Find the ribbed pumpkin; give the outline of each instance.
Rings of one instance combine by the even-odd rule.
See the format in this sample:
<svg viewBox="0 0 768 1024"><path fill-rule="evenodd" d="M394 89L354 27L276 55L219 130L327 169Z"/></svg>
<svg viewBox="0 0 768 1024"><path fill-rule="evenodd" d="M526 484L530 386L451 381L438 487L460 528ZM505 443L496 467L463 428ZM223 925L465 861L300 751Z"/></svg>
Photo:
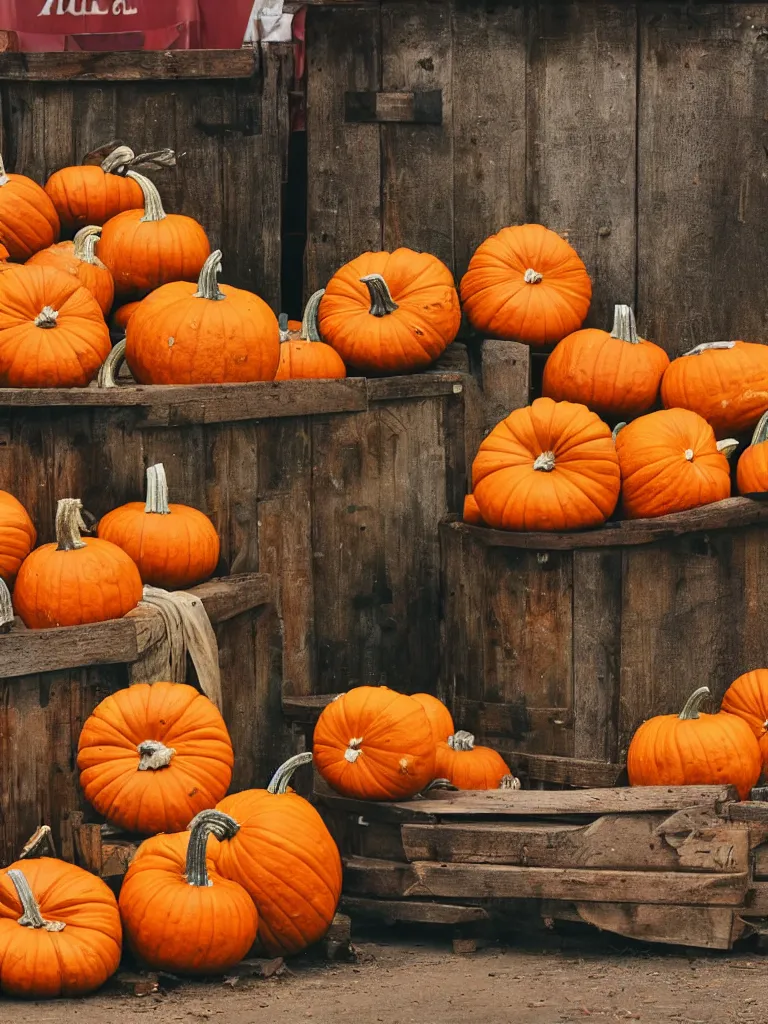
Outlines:
<svg viewBox="0 0 768 1024"><path fill-rule="evenodd" d="M762 494L768 491L768 429L768 411L760 419L753 434L751 443L740 456L737 468L737 482L738 490L741 495Z"/></svg>
<svg viewBox="0 0 768 1024"><path fill-rule="evenodd" d="M658 346L638 336L632 309L626 305L616 305L612 332L593 329L581 330L571 334L558 343L546 362L543 379L543 395L556 399L582 403L599 415L611 419L618 417L633 417L645 412L656 402L662 377L670 362L666 352Z"/></svg>
<svg viewBox="0 0 768 1024"><path fill-rule="evenodd" d="M313 750L316 768L331 787L344 796L365 799L391 801L405 799L418 793L434 778L435 748L431 725L424 708L412 698L385 687L360 686L342 694L322 711L315 728Z"/></svg>
<svg viewBox="0 0 768 1024"><path fill-rule="evenodd" d="M492 749L484 746L475 746L474 737L471 733L460 730L438 743L435 772L437 778L446 779L453 785L462 790L479 790L498 789L504 779L511 775L510 769L500 755Z"/></svg>
<svg viewBox="0 0 768 1024"><path fill-rule="evenodd" d="M157 836L142 843L122 883L119 904L127 940L134 953L149 967L185 975L218 974L235 965L245 956L255 941L258 927L258 914L253 902L243 887L218 873L210 856L208 841L211 835L223 839L236 834L239 827L230 817L215 810L207 810L198 815L190 831Z"/></svg>
<svg viewBox="0 0 768 1024"><path fill-rule="evenodd" d="M115 282L116 298L120 301L142 297L167 282L195 281L211 251L206 233L199 223L187 216L165 213L158 191L150 180L132 171L127 171L128 176L137 181L144 195L144 209L130 209L105 222L97 254L111 272Z"/></svg>
<svg viewBox="0 0 768 1024"><path fill-rule="evenodd" d="M285 333L281 330L280 358L275 380L299 379L331 379L346 378L347 372L343 360L333 347L322 342L317 327L317 312L320 301L325 293L322 289L313 294L308 301L297 337L291 337L287 324Z"/></svg>
<svg viewBox="0 0 768 1024"><path fill-rule="evenodd" d="M650 413L621 428L616 435L616 449L621 470L623 511L627 518L651 518L683 511L730 497L730 471L725 451L731 450L735 443L731 440L717 443L711 426L696 413L683 409L670 409Z"/></svg>
<svg viewBox="0 0 768 1024"><path fill-rule="evenodd" d="M484 525L484 521L476 500L473 494L469 494L464 497L463 512L463 521L469 524L480 526Z"/></svg>
<svg viewBox="0 0 768 1024"><path fill-rule="evenodd" d="M0 274L8 270L13 269L15 265L9 261L10 254L4 245L0 244Z"/></svg>
<svg viewBox="0 0 768 1024"><path fill-rule="evenodd" d="M57 213L50 199L43 189L30 178L19 174L7 174L0 155L0 239L13 260L24 261L37 252L52 245L59 237L60 225Z"/></svg>
<svg viewBox="0 0 768 1024"><path fill-rule="evenodd" d="M719 439L753 429L764 412L768 411L768 346L741 341L703 343L671 362L663 377L660 391L665 408L682 408L694 411L709 422Z"/></svg>
<svg viewBox="0 0 768 1024"><path fill-rule="evenodd" d="M112 315L109 322L110 328L116 332L122 331L124 333L129 319L139 306L141 301L130 302L118 307Z"/></svg>
<svg viewBox="0 0 768 1024"><path fill-rule="evenodd" d="M98 812L125 830L142 834L181 831L199 811L213 807L225 794L230 784L234 759L230 737L220 712L207 697L189 685L164 682L132 685L105 698L85 722L79 739L77 760L81 787L87 799Z"/></svg>
<svg viewBox="0 0 768 1024"><path fill-rule="evenodd" d="M157 464L147 469L147 502L130 502L106 514L98 525L97 536L111 542L126 551L138 567L143 583L167 589L185 589L208 578L213 572L219 560L220 544L215 528L203 513L193 507L168 503L168 488L163 465Z"/></svg>
<svg viewBox="0 0 768 1024"><path fill-rule="evenodd" d="M287 790L292 774L299 765L310 762L312 754L296 755L278 769L266 790L248 790L228 796L217 805L217 809L232 817L239 825L239 831L210 850L219 873L236 881L248 891L259 911L259 944L269 956L294 954L322 938L332 922L341 893L342 871L340 857L335 843L315 808L300 796Z"/></svg>
<svg viewBox="0 0 768 1024"><path fill-rule="evenodd" d="M732 683L724 695L721 707L721 711L738 716L748 724L759 743L763 764L768 766L768 669L761 668L742 674Z"/></svg>
<svg viewBox="0 0 768 1024"><path fill-rule="evenodd" d="M711 695L708 687L700 687L690 697L679 715L663 715L652 718L642 724L635 733L629 746L627 766L630 784L634 786L660 786L732 784L737 788L742 799L746 798L760 776L762 761L760 749L749 725L739 717L722 711L714 715L700 714L701 703Z"/></svg>
<svg viewBox="0 0 768 1024"><path fill-rule="evenodd" d="M110 272L95 254L95 247L102 229L92 224L79 230L73 241L60 242L34 255L27 262L27 266L46 266L74 276L95 298L104 316L108 314L114 299L114 282Z"/></svg>
<svg viewBox="0 0 768 1024"><path fill-rule="evenodd" d="M520 341L535 347L549 346L580 328L587 314L593 289L586 268L576 252L562 237L541 225L526 224L505 228L482 243L474 253L460 287L463 307L473 327L493 337Z"/></svg>
<svg viewBox="0 0 768 1024"><path fill-rule="evenodd" d="M117 969L121 957L122 931L118 907L112 892L100 878L78 867L53 858L23 859L0 871L0 989L7 996L34 999L82 996L99 988Z"/></svg>
<svg viewBox="0 0 768 1024"><path fill-rule="evenodd" d="M4 580L8 585L12 585L22 563L35 545L37 537L36 530L30 517L23 505L10 493L0 490L0 579Z"/></svg>
<svg viewBox="0 0 768 1024"><path fill-rule="evenodd" d="M419 693L411 695L423 708L429 721L435 743L446 742L449 736L453 734L455 730L452 717L447 707L440 700L428 693Z"/></svg>
<svg viewBox="0 0 768 1024"><path fill-rule="evenodd" d="M347 263L332 278L320 303L318 323L321 337L337 351L346 365L369 375L407 373L425 368L440 356L457 334L461 318L459 301L451 271L437 257L400 247L393 252L368 252Z"/></svg>
<svg viewBox="0 0 768 1024"><path fill-rule="evenodd" d="M255 294L226 285L218 286L217 277L221 267L222 253L217 249L204 263L197 286L180 281L158 288L131 316L126 329L126 359L135 379L141 384L203 384L273 380L279 363L280 349L278 321L272 310Z"/></svg>
<svg viewBox="0 0 768 1024"><path fill-rule="evenodd" d="M129 147L118 147L104 159L101 165L78 165L66 167L52 174L45 186L45 191L51 200L60 218L62 229L66 234L71 234L88 224L102 225L120 213L132 209L142 209L144 205L144 196L138 183L124 174L136 157Z"/></svg>
<svg viewBox="0 0 768 1024"><path fill-rule="evenodd" d="M619 465L609 427L583 405L540 398L527 407L515 410L484 439L473 464L473 493L483 520L491 527L510 530L575 530L600 525L612 514L618 500L620 485Z"/></svg>
<svg viewBox="0 0 768 1024"><path fill-rule="evenodd" d="M27 627L35 629L77 625L122 617L136 606L142 597L142 584L137 567L127 554L115 545L96 538L81 539L80 532L84 527L80 514L82 504L79 499L59 499L56 517L56 542L43 545L32 552L23 563L17 577L13 595L15 609Z"/></svg>
<svg viewBox="0 0 768 1024"><path fill-rule="evenodd" d="M0 385L11 387L85 387L94 377L110 350L109 332L96 299L77 279L52 268L24 266L0 275Z"/></svg>

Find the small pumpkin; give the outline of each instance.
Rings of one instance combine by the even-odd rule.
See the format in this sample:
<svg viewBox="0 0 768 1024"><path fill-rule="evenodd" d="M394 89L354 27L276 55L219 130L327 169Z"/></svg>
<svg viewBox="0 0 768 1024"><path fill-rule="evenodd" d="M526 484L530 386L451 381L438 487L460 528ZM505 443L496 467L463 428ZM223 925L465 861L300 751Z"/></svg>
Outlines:
<svg viewBox="0 0 768 1024"><path fill-rule="evenodd" d="M469 494L464 497L463 512L463 521L471 525L481 526L485 525L476 499L473 494Z"/></svg>
<svg viewBox="0 0 768 1024"><path fill-rule="evenodd" d="M718 439L753 429L764 412L768 411L768 346L740 341L703 343L672 361L664 374L661 386L662 401L666 409L683 408L697 413L710 423Z"/></svg>
<svg viewBox="0 0 768 1024"><path fill-rule="evenodd" d="M758 741L764 766L768 764L768 669L760 668L741 675L730 685L723 698L720 711L737 716L745 721Z"/></svg>
<svg viewBox="0 0 768 1024"><path fill-rule="evenodd" d="M131 316L126 328L126 359L135 379L141 384L204 384L274 380L280 357L279 329L277 319L267 304L255 294L226 285L218 286L217 276L221 269L222 253L217 249L205 262L196 286L181 281L164 285L147 298Z"/></svg>
<svg viewBox="0 0 768 1024"><path fill-rule="evenodd" d="M42 857L17 861L0 872L0 989L7 996L34 999L82 996L99 988L118 968L121 955L122 931L119 911L114 895L101 879L78 867L53 858Z"/></svg>
<svg viewBox="0 0 768 1024"><path fill-rule="evenodd" d="M114 298L114 281L109 271L95 254L95 248L102 228L90 225L81 229L76 235L74 241L60 242L34 255L27 262L27 266L47 266L72 275L92 294L98 303L103 315L107 315L112 306Z"/></svg>
<svg viewBox="0 0 768 1024"><path fill-rule="evenodd" d="M728 498L731 486L729 465L725 452L731 451L737 443L732 440L717 442L711 426L697 414L686 409L656 410L618 429L615 444L621 470L623 511L627 518L651 518L682 511Z"/></svg>
<svg viewBox="0 0 768 1024"><path fill-rule="evenodd" d="M429 721L435 743L445 742L455 731L453 720L449 710L439 699L428 693L419 693L411 695L423 708Z"/></svg>
<svg viewBox="0 0 768 1024"><path fill-rule="evenodd" d="M24 261L35 253L52 245L59 237L60 225L57 213L50 199L43 189L30 178L19 174L7 174L0 155L0 239L13 260Z"/></svg>
<svg viewBox="0 0 768 1024"><path fill-rule="evenodd" d="M8 585L12 585L22 563L35 545L37 537L36 530L30 517L23 505L10 493L0 490L0 579L4 580Z"/></svg>
<svg viewBox="0 0 768 1024"><path fill-rule="evenodd" d="M610 428L583 405L538 398L528 407L515 410L484 439L473 464L473 493L483 520L490 527L511 530L539 530L550 531L582 529L600 525L612 514L618 501L620 486L619 466Z"/></svg>
<svg viewBox="0 0 768 1024"><path fill-rule="evenodd" d="M556 399L582 403L603 418L634 417L649 410L656 401L662 377L670 360L662 348L638 336L633 311L629 305L616 305L612 332L588 328L570 334L558 343L546 362L543 379L543 395Z"/></svg>
<svg viewBox="0 0 768 1024"><path fill-rule="evenodd" d="M431 725L424 708L414 699L385 687L359 686L343 694L323 709L314 731L313 753L317 770L331 787L344 796L362 799L392 801L409 798L419 792L434 778L435 748Z"/></svg>
<svg viewBox="0 0 768 1024"><path fill-rule="evenodd" d="M119 905L127 940L135 954L150 968L186 975L218 974L235 965L245 956L255 941L258 928L258 915L255 905L243 887L218 873L208 851L209 835L224 839L237 833L238 825L232 818L216 810L207 810L197 816L189 831L152 837L141 844L124 878L120 892Z"/></svg>
<svg viewBox="0 0 768 1024"><path fill-rule="evenodd" d="M110 328L117 333L124 333L129 319L139 306L141 300L130 302L118 307L111 316L109 323Z"/></svg>
<svg viewBox="0 0 768 1024"><path fill-rule="evenodd" d="M123 550L107 541L95 538L82 539L80 533L84 526L80 513L82 506L80 499L66 498L58 501L56 519L56 542L43 545L32 552L23 563L17 577L13 597L17 613L28 628L37 629L84 624L122 617L135 607L142 598L142 583L136 565Z"/></svg>
<svg viewBox="0 0 768 1024"><path fill-rule="evenodd" d="M24 266L0 275L0 385L10 387L87 387L110 351L109 332L96 299L76 278L47 266Z"/></svg>
<svg viewBox="0 0 768 1024"><path fill-rule="evenodd" d="M450 270L437 257L400 247L393 252L366 252L344 266L333 276L320 302L318 323L320 336L336 350L346 365L360 372L373 375L407 373L426 368L439 357L456 336L461 318L459 301Z"/></svg>
<svg viewBox="0 0 768 1024"><path fill-rule="evenodd" d="M491 748L475 745L473 734L460 729L438 744L435 771L436 777L447 780L459 789L466 790L484 790L501 788L502 781L513 774L501 756Z"/></svg>
<svg viewBox="0 0 768 1024"><path fill-rule="evenodd" d="M165 213L159 193L150 180L130 170L126 174L138 183L144 195L144 209L128 209L104 223L97 254L114 277L116 298L121 301L145 296L151 291L168 282L195 281L212 250L203 227L191 217Z"/></svg>
<svg viewBox="0 0 768 1024"><path fill-rule="evenodd" d="M627 767L631 786L664 785L702 785L733 784L737 789L741 798L745 800L760 776L762 759L758 743L749 725L739 717L722 711L712 715L700 713L701 703L711 695L708 687L700 687L691 695L680 714L656 716L643 723L634 734L629 747Z"/></svg>
<svg viewBox="0 0 768 1024"><path fill-rule="evenodd" d="M761 416L754 432L750 445L744 450L739 459L737 467L737 483L739 494L744 495L765 493L768 489L768 427L768 411Z"/></svg>
<svg viewBox="0 0 768 1024"><path fill-rule="evenodd" d="M0 244L0 273L4 273L5 271L13 269L15 265L9 261L10 254L4 245Z"/></svg>
<svg viewBox="0 0 768 1024"><path fill-rule="evenodd" d="M308 801L287 789L295 768L312 760L312 754L305 753L293 757L278 769L266 790L254 789L227 796L217 805L217 809L233 818L239 825L238 831L211 850L218 872L242 885L254 900L259 912L259 943L268 956L295 954L322 938L332 922L340 898L342 879L341 860L335 843L317 811Z"/></svg>
<svg viewBox="0 0 768 1024"><path fill-rule="evenodd" d="M591 282L585 266L574 249L556 233L539 224L526 224L503 229L483 242L473 255L460 286L463 307L473 327L493 337L520 341L535 347L545 347L559 341L581 327L589 309L592 292Z"/></svg>
<svg viewBox="0 0 768 1024"><path fill-rule="evenodd" d="M321 289L313 294L308 301L297 338L290 338L290 330L286 324L286 332L281 332L280 359L274 380L301 379L337 379L347 377L347 372L343 360L333 347L322 342L317 327L317 312L319 304L325 292Z"/></svg>

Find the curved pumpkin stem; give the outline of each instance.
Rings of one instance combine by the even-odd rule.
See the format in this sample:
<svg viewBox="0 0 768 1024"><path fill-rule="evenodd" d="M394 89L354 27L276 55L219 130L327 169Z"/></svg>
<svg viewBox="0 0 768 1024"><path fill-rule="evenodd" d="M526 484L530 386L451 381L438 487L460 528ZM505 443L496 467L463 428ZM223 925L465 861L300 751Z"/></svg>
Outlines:
<svg viewBox="0 0 768 1024"><path fill-rule="evenodd" d="M363 276L360 281L366 284L371 299L370 314L380 318L392 313L399 308L392 298L388 285L382 276L377 274Z"/></svg>
<svg viewBox="0 0 768 1024"><path fill-rule="evenodd" d="M95 256L95 248L99 240L102 229L100 226L92 225L81 228L74 237L74 255L81 261L104 269L104 264Z"/></svg>
<svg viewBox="0 0 768 1024"><path fill-rule="evenodd" d="M144 197L144 215L141 219L141 222L156 222L165 219L166 215L159 192L153 182L132 170L127 170L126 176L132 178L138 183L142 190Z"/></svg>
<svg viewBox="0 0 768 1024"><path fill-rule="evenodd" d="M306 304L302 320L301 335L301 339L313 342L322 342L318 327L318 312L321 299L325 293L325 289L320 289L311 295Z"/></svg>
<svg viewBox="0 0 768 1024"><path fill-rule="evenodd" d="M451 783L449 779L443 778L436 778L431 782L421 791L421 795L425 795L434 790L458 791L458 787Z"/></svg>
<svg viewBox="0 0 768 1024"><path fill-rule="evenodd" d="M626 420L616 424L612 431L612 439L615 443L618 434L623 428L627 426Z"/></svg>
<svg viewBox="0 0 768 1024"><path fill-rule="evenodd" d="M140 756L139 763L137 767L137 771L156 771L169 766L173 757L176 753L176 749L166 747L162 742L155 740L146 740L138 744L136 749Z"/></svg>
<svg viewBox="0 0 768 1024"><path fill-rule="evenodd" d="M726 350L734 348L736 343L735 341L721 341L717 342L703 343L684 353L683 356L689 356L701 354L706 351L717 350Z"/></svg>
<svg viewBox="0 0 768 1024"><path fill-rule="evenodd" d="M23 909L23 914L16 922L23 927L38 929L43 929L50 932L58 932L63 930L66 926L65 922L57 921L50 921L43 918L39 906L29 885L27 878L20 869L10 869L7 873L15 889Z"/></svg>
<svg viewBox="0 0 768 1024"><path fill-rule="evenodd" d="M55 529L57 544L57 550L62 551L78 550L87 546L81 539L80 530L88 529L81 516L82 500L75 498L65 498L58 501L56 514Z"/></svg>
<svg viewBox="0 0 768 1024"><path fill-rule="evenodd" d="M207 887L211 885L207 872L206 855L208 838L212 833L218 840L225 840L233 837L239 830L240 826L232 817L217 810L205 810L196 815L188 827L190 831L186 861L186 880L189 885Z"/></svg>
<svg viewBox="0 0 768 1024"><path fill-rule="evenodd" d="M214 301L226 300L226 295L219 289L217 277L221 270L222 259L223 255L221 250L215 250L206 260L201 270L198 281L198 288L193 297L199 297Z"/></svg>
<svg viewBox="0 0 768 1024"><path fill-rule="evenodd" d="M0 576L0 633L8 631L13 620L14 616L11 595L9 589L4 580Z"/></svg>
<svg viewBox="0 0 768 1024"><path fill-rule="evenodd" d="M768 411L763 414L758 422L753 434L751 441L751 445L756 445L765 442L768 438Z"/></svg>
<svg viewBox="0 0 768 1024"><path fill-rule="evenodd" d="M119 386L117 380L120 368L125 361L126 340L123 339L115 345L100 368L97 377L97 386L100 388L111 388Z"/></svg>
<svg viewBox="0 0 768 1024"><path fill-rule="evenodd" d="M706 685L695 690L688 699L679 716L679 720L693 720L698 719L701 706L705 699L711 696L710 690Z"/></svg>
<svg viewBox="0 0 768 1024"><path fill-rule="evenodd" d="M295 755L279 767L273 776L267 787L267 791L271 794L277 795L286 793L289 784L294 773L300 766L311 763L313 759L312 752L308 751Z"/></svg>
<svg viewBox="0 0 768 1024"><path fill-rule="evenodd" d="M724 454L726 458L730 458L733 453L735 452L739 445L739 440L732 438L727 438L716 443L718 452Z"/></svg>
<svg viewBox="0 0 768 1024"><path fill-rule="evenodd" d="M555 465L555 456L553 451L547 451L542 453L534 460L533 467L534 471L549 472L554 471Z"/></svg>
<svg viewBox="0 0 768 1024"><path fill-rule="evenodd" d="M616 304L614 311L614 322L611 337L633 344L639 344L640 340L637 333L635 318L632 308L628 305Z"/></svg>
<svg viewBox="0 0 768 1024"><path fill-rule="evenodd" d="M278 317L278 322L280 341L281 343L289 340L288 322L289 320L287 313L280 313Z"/></svg>
<svg viewBox="0 0 768 1024"><path fill-rule="evenodd" d="M447 738L448 745L455 751L466 752L474 749L474 742L475 738L473 734L463 730L459 730L455 733Z"/></svg>
<svg viewBox="0 0 768 1024"><path fill-rule="evenodd" d="M167 148L138 155L128 146L118 146L101 162L101 169L106 173L112 173L125 176L130 168L159 169L176 165L176 156L174 150Z"/></svg>
<svg viewBox="0 0 768 1024"><path fill-rule="evenodd" d="M128 170L135 159L135 153L129 146L118 146L103 160L100 166L105 173L112 173L125 175Z"/></svg>
<svg viewBox="0 0 768 1024"><path fill-rule="evenodd" d="M6 172L2 155L0 153L0 187L4 186L8 184L10 180Z"/></svg>
<svg viewBox="0 0 768 1024"><path fill-rule="evenodd" d="M163 464L156 464L147 468L146 474L147 488L145 512L149 514L159 514L163 515L170 514L168 499L168 489L167 480Z"/></svg>

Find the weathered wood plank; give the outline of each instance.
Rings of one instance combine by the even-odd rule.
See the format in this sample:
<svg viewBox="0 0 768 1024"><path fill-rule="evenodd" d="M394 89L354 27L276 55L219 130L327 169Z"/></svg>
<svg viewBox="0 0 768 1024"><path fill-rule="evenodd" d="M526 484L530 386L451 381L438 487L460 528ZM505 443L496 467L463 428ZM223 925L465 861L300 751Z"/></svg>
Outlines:
<svg viewBox="0 0 768 1024"><path fill-rule="evenodd" d="M341 901L341 908L355 919L368 919L386 924L409 923L440 925L455 925L488 920L490 915L483 907L441 903L433 901L425 902L410 900L403 901L371 899L344 895Z"/></svg>
<svg viewBox="0 0 768 1024"><path fill-rule="evenodd" d="M584 788L607 787L619 785L625 780L626 765L612 762L524 753L508 748L504 740L494 741L494 746L507 762L515 775L524 775L530 780Z"/></svg>
<svg viewBox="0 0 768 1024"><path fill-rule="evenodd" d="M82 81L116 81L171 80L210 78L251 78L258 69L258 51L249 48L234 50L189 50L96 52L0 53L0 80L55 82Z"/></svg>
<svg viewBox="0 0 768 1024"><path fill-rule="evenodd" d="M467 378L465 374L450 372L435 372L402 376L367 379L367 390L369 402L380 402L411 398L414 399L441 395L448 396L461 396Z"/></svg>
<svg viewBox="0 0 768 1024"><path fill-rule="evenodd" d="M485 409L486 433L508 416L511 411L528 405L530 400L530 347L515 342L495 339L485 339L481 347L481 383Z"/></svg>

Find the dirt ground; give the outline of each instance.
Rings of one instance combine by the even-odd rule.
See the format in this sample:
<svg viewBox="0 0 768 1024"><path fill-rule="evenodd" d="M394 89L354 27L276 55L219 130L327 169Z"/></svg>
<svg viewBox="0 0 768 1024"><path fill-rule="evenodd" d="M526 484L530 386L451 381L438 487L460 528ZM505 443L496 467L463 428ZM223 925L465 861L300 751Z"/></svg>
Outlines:
<svg viewBox="0 0 768 1024"><path fill-rule="evenodd" d="M107 991L85 1000L29 1004L0 1002L1 1024L277 1024L531 1024L569 1024L573 1022L641 1021L650 1024L768 1024L768 960L755 950L734 954L655 950L608 937L586 938L487 947L469 955L455 955L446 941L417 934L386 933L375 941L358 942L359 964L314 964L294 961L282 975L265 980L241 980L234 986L220 982L187 984L166 993L136 997Z"/></svg>

